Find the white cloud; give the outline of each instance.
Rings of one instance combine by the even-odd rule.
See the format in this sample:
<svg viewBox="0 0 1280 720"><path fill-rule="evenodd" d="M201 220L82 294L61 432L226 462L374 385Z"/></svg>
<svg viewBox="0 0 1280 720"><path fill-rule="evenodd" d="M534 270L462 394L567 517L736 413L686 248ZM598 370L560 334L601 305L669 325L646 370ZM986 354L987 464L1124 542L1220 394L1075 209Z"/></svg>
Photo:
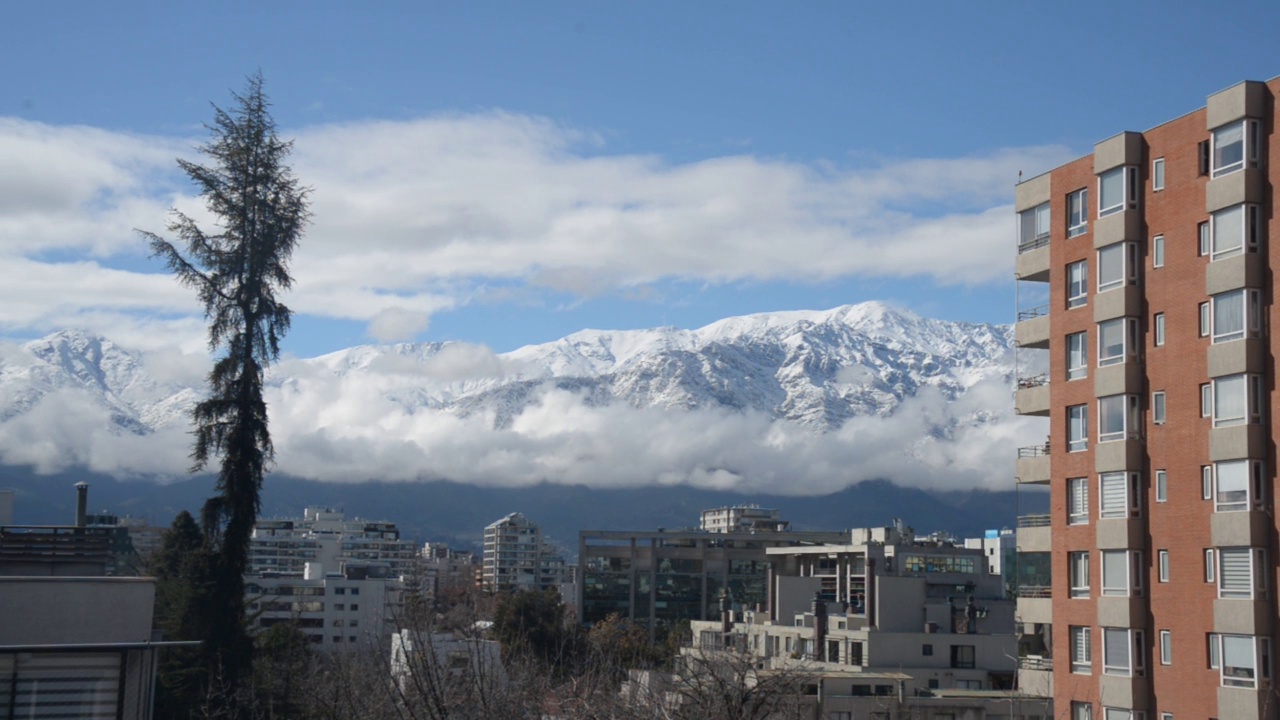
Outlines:
<svg viewBox="0 0 1280 720"><path fill-rule="evenodd" d="M841 277L927 277L939 284L975 284L1007 279L1011 267L1012 213L1008 201L1018 170L1043 170L1069 156L1062 147L1021 148L962 158L888 158L866 167L847 169L742 154L676 165L645 155L610 155L598 136L536 117L490 113L306 127L296 132L294 165L300 180L314 188L314 223L292 262L297 283L287 300L297 312L365 321L375 339L410 337L426 328L431 314L472 300L482 285L495 280L588 295L635 289L668 278L716 283L749 280L813 281ZM82 127L64 127L0 118L0 302L0 331L58 329L69 319L117 326L125 316L199 316L191 293L163 275L138 273L148 249L132 228L163 231L170 205L203 215L172 164L176 154L191 156L192 140L140 136Z"/></svg>

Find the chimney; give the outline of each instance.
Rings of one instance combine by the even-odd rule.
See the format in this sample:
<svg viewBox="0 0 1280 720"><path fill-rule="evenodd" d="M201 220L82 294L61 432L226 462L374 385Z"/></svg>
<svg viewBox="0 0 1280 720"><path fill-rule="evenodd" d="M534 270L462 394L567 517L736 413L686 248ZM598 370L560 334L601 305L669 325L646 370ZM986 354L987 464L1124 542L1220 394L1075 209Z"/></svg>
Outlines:
<svg viewBox="0 0 1280 720"><path fill-rule="evenodd" d="M86 526L87 505L87 493L89 486L88 482L83 482L76 483L77 496L76 515L75 526L82 528Z"/></svg>
<svg viewBox="0 0 1280 720"><path fill-rule="evenodd" d="M815 593L812 605L812 610L814 618L814 658L826 660L826 642L828 626L827 606L819 591Z"/></svg>

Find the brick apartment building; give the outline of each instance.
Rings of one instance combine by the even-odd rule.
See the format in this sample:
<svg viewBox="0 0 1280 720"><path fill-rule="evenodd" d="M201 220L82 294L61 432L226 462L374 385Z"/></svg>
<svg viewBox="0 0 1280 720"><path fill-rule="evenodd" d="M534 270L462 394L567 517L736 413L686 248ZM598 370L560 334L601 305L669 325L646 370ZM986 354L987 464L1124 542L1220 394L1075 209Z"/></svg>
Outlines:
<svg viewBox="0 0 1280 720"><path fill-rule="evenodd" d="M1276 224L1270 167L1280 168L1280 142L1273 140L1280 81L1242 83L1209 96L1206 106L1144 132L1125 132L1098 143L1093 153L1016 186L1020 252L1016 262L1020 309L1015 328L1021 374L1015 400L1018 413L1049 418L1046 444L1018 451L1017 482L1049 486L1051 516L1019 525L1019 617L1026 637L1021 645L1023 687L1035 686L1052 695L1057 716L1093 720L1230 720L1280 717L1280 698L1273 683L1277 605L1277 521L1274 514L1276 451L1275 335L1270 331L1274 269L1267 244Z"/></svg>

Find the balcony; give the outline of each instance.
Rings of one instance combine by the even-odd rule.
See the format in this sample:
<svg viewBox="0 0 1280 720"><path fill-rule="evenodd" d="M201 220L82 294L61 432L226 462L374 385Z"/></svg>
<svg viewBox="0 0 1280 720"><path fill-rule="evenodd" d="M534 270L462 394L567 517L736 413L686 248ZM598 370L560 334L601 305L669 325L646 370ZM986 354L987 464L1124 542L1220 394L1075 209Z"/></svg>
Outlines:
<svg viewBox="0 0 1280 720"><path fill-rule="evenodd" d="M1016 605L1017 618L1019 622L1047 624L1052 623L1053 615L1052 610L1051 587L1021 586L1017 588L1018 594Z"/></svg>
<svg viewBox="0 0 1280 720"><path fill-rule="evenodd" d="M1019 484L1048 484L1050 480L1050 446L1048 440L1041 445L1022 447L1018 449L1017 458L1015 466L1016 479Z"/></svg>
<svg viewBox="0 0 1280 720"><path fill-rule="evenodd" d="M1050 397L1047 374L1042 374L1030 377L1019 378L1018 385L1015 395L1015 412L1020 415L1037 416L1047 417L1049 415Z"/></svg>
<svg viewBox="0 0 1280 720"><path fill-rule="evenodd" d="M1051 516L1047 514L1020 515L1017 519L1017 547L1020 552L1051 552Z"/></svg>
<svg viewBox="0 0 1280 720"><path fill-rule="evenodd" d="M1053 691L1053 658L1049 658L1037 656L1025 656L1018 659L1018 688L1024 693L1038 697L1052 697Z"/></svg>
<svg viewBox="0 0 1280 720"><path fill-rule="evenodd" d="M1015 270L1015 277L1022 281L1048 282L1050 265L1049 250L1049 236L1019 243Z"/></svg>
<svg viewBox="0 0 1280 720"><path fill-rule="evenodd" d="M1035 349L1048 349L1050 333L1049 320L1049 306L1045 304L1026 310L1019 311L1015 328L1015 341L1019 347Z"/></svg>

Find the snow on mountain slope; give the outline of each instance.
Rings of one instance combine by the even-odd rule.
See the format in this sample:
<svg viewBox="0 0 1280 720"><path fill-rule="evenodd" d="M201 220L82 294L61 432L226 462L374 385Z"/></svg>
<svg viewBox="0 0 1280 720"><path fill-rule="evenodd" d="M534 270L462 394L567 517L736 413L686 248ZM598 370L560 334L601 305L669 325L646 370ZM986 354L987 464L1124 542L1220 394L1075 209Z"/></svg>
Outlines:
<svg viewBox="0 0 1280 720"><path fill-rule="evenodd" d="M485 350L447 342L355 347L307 360L292 360L272 370L271 386L297 386L301 379L321 373L337 377L368 376L395 405L449 410L464 416L489 411L501 425L545 384L581 393L596 402L622 401L632 406L676 410L709 407L756 410L821 431L834 429L851 416L891 414L898 404L928 385L953 401L978 380L1010 374L1008 328L930 320L876 301L824 311L789 311L728 318L695 330L668 328L628 331L584 330L550 343L526 346L500 356L486 355ZM84 390L98 405L109 409L121 429L139 433L184 421L201 388L162 382L150 376L140 354L76 331L64 331L23 345L24 352L0 359L0 421L21 414L47 393L68 389ZM459 357L463 371L441 367L443 358L470 352L482 358Z"/></svg>
<svg viewBox="0 0 1280 720"><path fill-rule="evenodd" d="M395 455L395 442L438 458L433 442L455 448L474 443L476 433L507 433L497 444L524 457L522 471L532 478L554 474L536 454L548 453L546 433L585 433L597 439L571 452L603 462L621 428L575 429L572 423L618 423L618 416L587 415L572 408L631 410L648 414L640 424L694 422L691 427L707 432L707 418L765 418L779 428L751 427L767 439L782 433L793 446L808 436L841 435L865 441L881 431L863 421L894 418L906 402L917 403L918 421L898 424L916 437L898 439L903 454L921 455L920 444L1008 416L1011 333L1008 327L931 320L873 301L824 311L776 312L728 318L694 330L667 328L627 331L584 330L556 341L497 355L482 347L457 342L354 347L311 359L288 360L272 368L267 385L275 435L279 418L282 442L304 445L310 459L330 454L356 468L370 444L378 444L378 464ZM198 383L162 371L158 361L80 332L66 331L0 353L0 454L4 454L5 423L26 417L43 403L70 393L82 407L107 414L112 434L137 436L164 430L164 438L186 429L190 409L203 392ZM678 460L698 467L678 471L675 477L737 477L751 470L704 467L692 443ZM486 447L476 462L498 462ZM430 471L448 476L458 471L435 468Z"/></svg>

